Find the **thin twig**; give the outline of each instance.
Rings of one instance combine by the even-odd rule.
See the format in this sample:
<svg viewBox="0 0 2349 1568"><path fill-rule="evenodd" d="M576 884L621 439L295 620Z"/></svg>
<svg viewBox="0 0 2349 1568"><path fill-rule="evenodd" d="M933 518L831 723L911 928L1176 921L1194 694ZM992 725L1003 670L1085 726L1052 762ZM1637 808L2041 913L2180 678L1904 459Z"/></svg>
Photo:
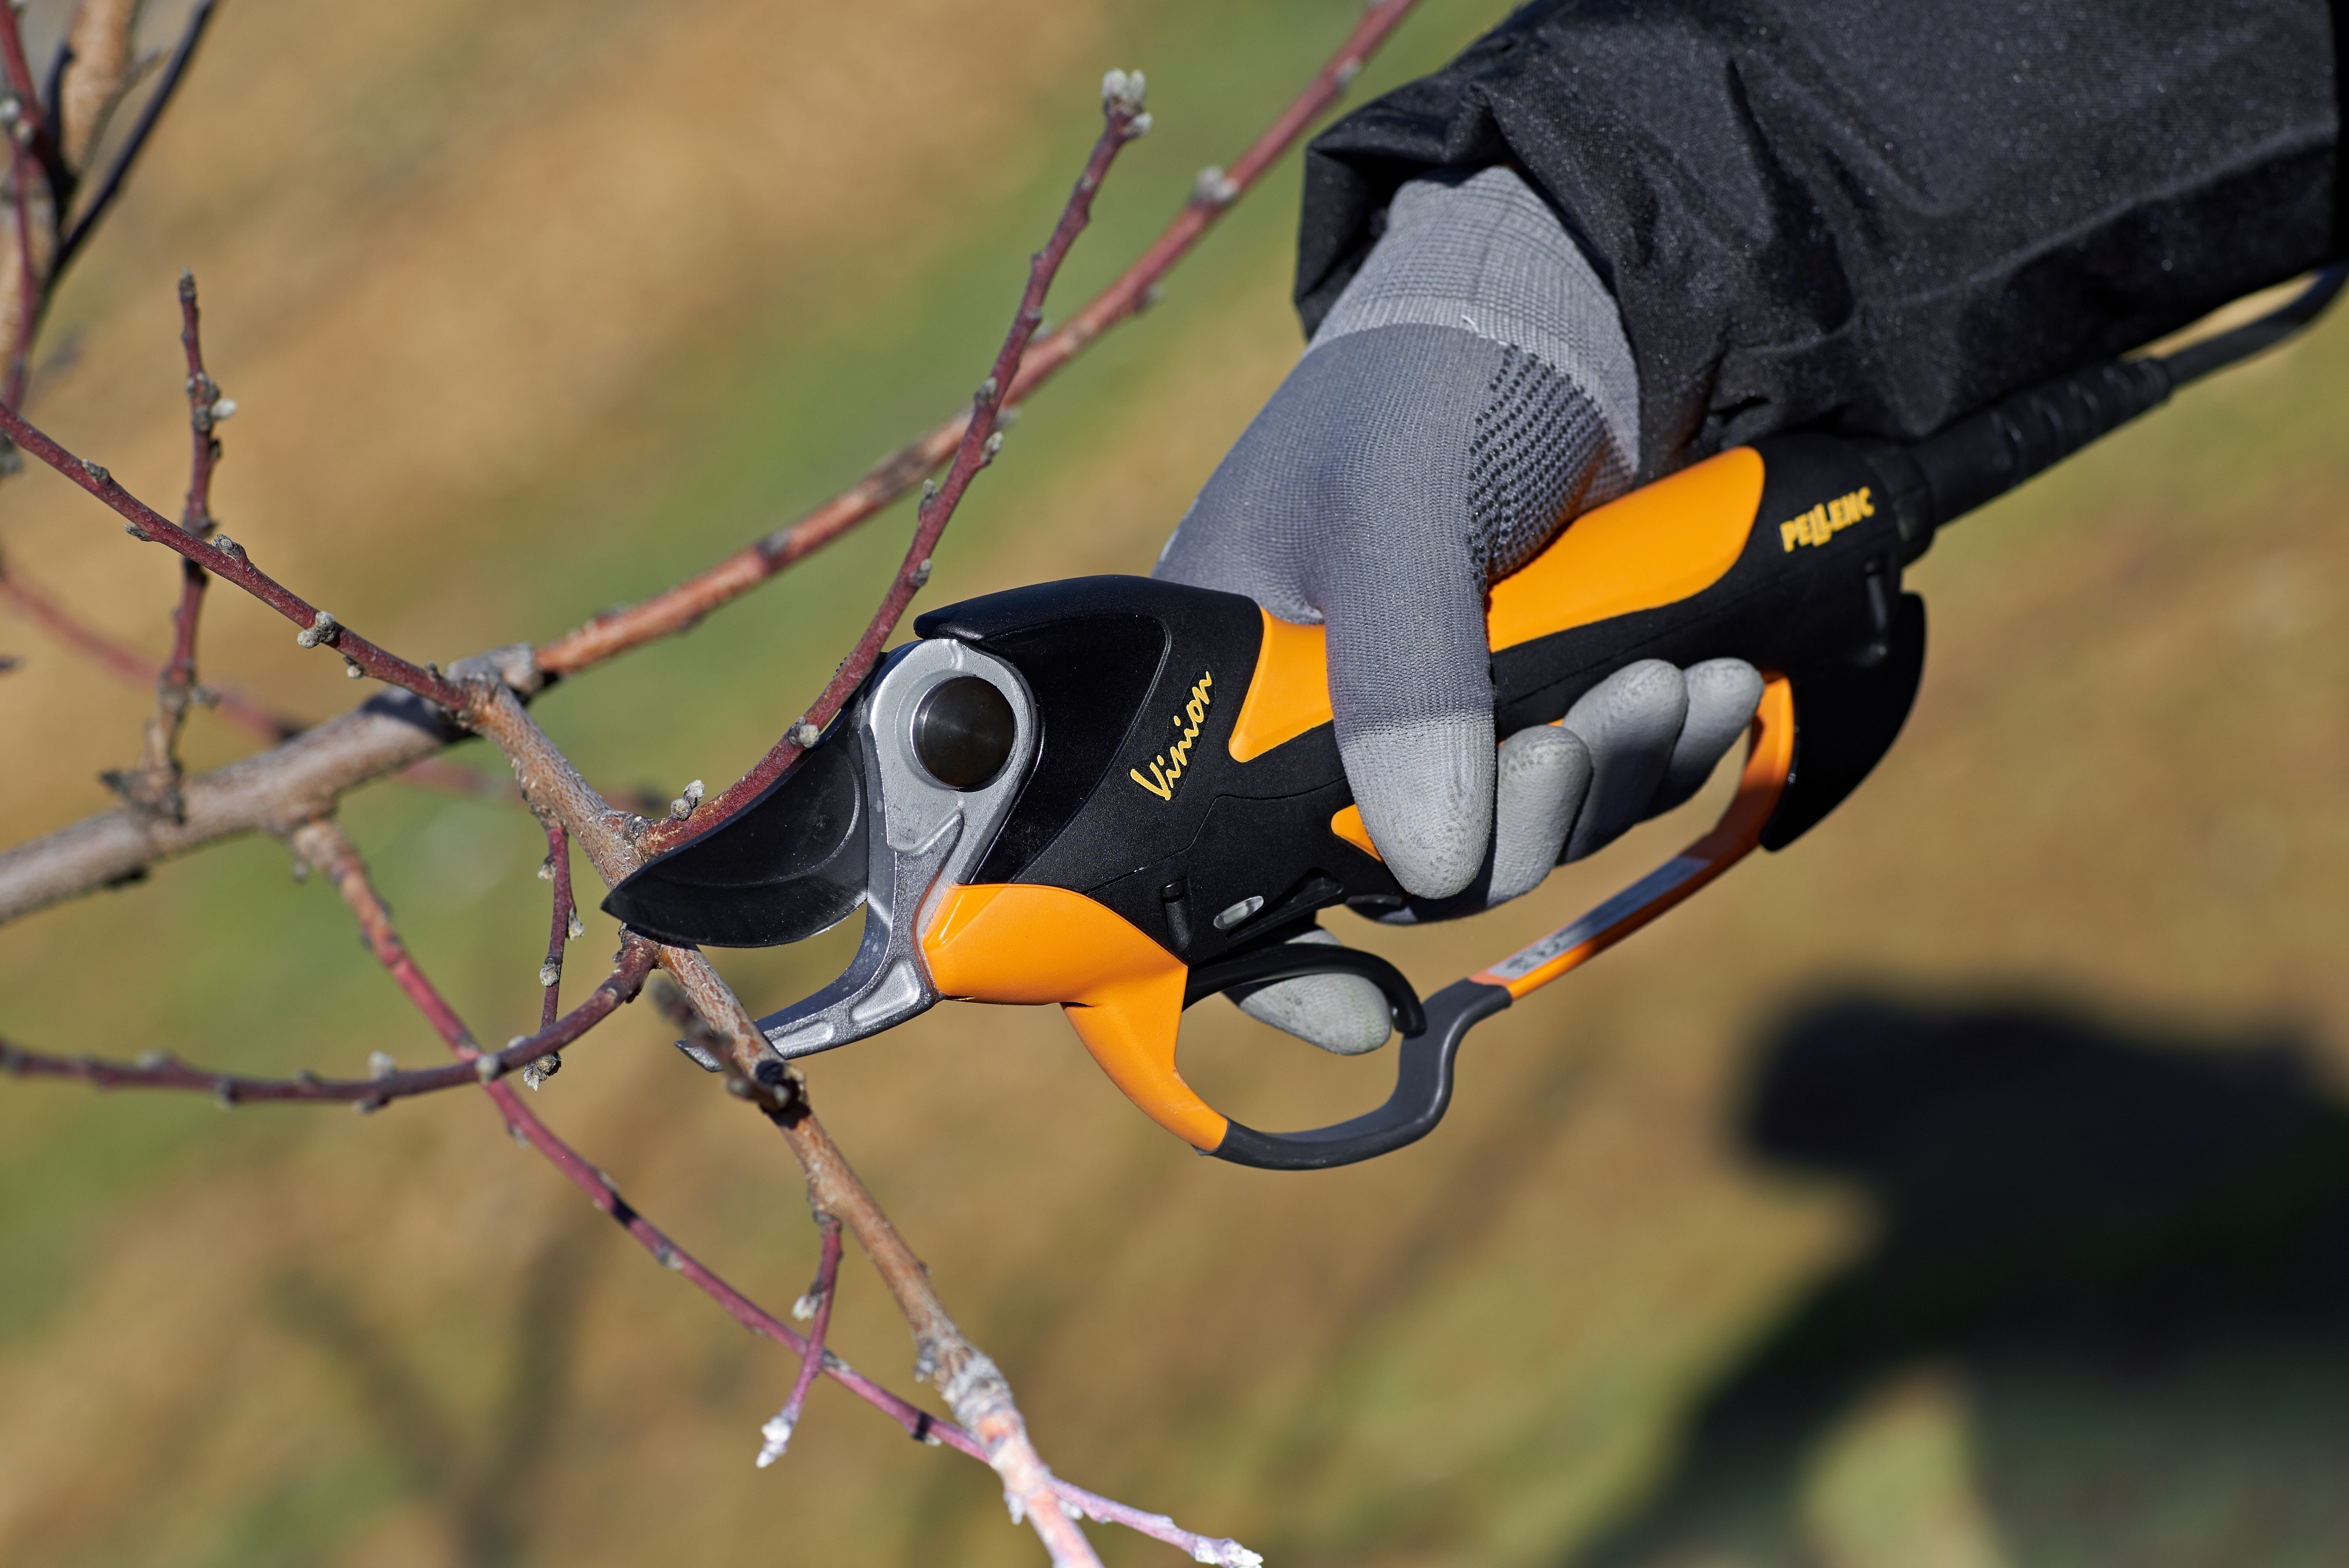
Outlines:
<svg viewBox="0 0 2349 1568"><path fill-rule="evenodd" d="M398 722L363 707L345 714L267 753L185 782L189 822L161 825L126 808L100 813L0 854L0 924L55 903L137 877L152 862L252 830L283 830L283 823L328 810L342 793L418 763L446 743L429 726ZM795 524L770 534L699 575L634 608L600 616L534 651L518 647L493 655L526 693L545 677L573 675L645 643L677 633L873 515L946 459L964 436L967 412L937 428L875 467L859 484ZM1120 280L1058 332L1031 345L1014 397L1022 397L1096 338L1080 334L1061 348L1062 335L1096 321L1095 334L1130 315L1229 203L1206 204L1195 190L1190 205ZM1228 172L1235 199L1323 110L1417 0L1378 0L1323 70Z"/></svg>
<svg viewBox="0 0 2349 1568"><path fill-rule="evenodd" d="M1055 1564L1097 1564L1097 1559L1054 1487L1054 1478L1033 1445L1007 1379L994 1363L963 1334L931 1285L927 1269L896 1230L809 1107L798 1074L766 1054L764 1041L740 1003L698 950L664 946L660 961L723 1047L719 1054L733 1065L727 1086L768 1113L805 1172L811 1208L837 1217L853 1234L887 1288L916 1342L916 1379L933 1378L960 1424L975 1439L1004 1485L1006 1502L1015 1521L1025 1520L1042 1540Z"/></svg>
<svg viewBox="0 0 2349 1568"><path fill-rule="evenodd" d="M800 1419L809 1392L823 1366L843 1249L843 1229L838 1218L821 1212L815 1215L820 1233L820 1253L817 1273L808 1293L794 1305L793 1316L812 1320L799 1370L783 1408L760 1429L763 1441L756 1461L763 1470L783 1456Z"/></svg>
<svg viewBox="0 0 2349 1568"><path fill-rule="evenodd" d="M10 407L22 407L29 378L33 343L38 328L46 286L38 270L33 231L32 205L28 191L29 157L12 127L0 126L0 134L7 135L10 150L10 190L16 245L15 265L17 294L13 314L14 330L8 344L5 391L0 397Z"/></svg>
<svg viewBox="0 0 2349 1568"><path fill-rule="evenodd" d="M551 676L569 676L648 642L689 629L703 617L872 518L936 469L962 443L972 414L968 407L878 460L857 482L789 525L772 531L708 570L642 603L604 614L536 648L537 663ZM1005 405L1020 405L1109 329L1133 316L1154 299L1164 277L1309 126L1334 103L1419 0L1375 0L1338 50L1272 123L1227 169L1203 170L1185 207L1139 258L1073 316L1030 345Z"/></svg>
<svg viewBox="0 0 2349 1568"><path fill-rule="evenodd" d="M301 598L252 564L243 548L218 533L207 540L170 521L123 487L99 464L79 458L14 410L0 406L0 432L125 518L126 531L143 542L155 542L241 588L301 628L296 640L302 647L332 646L351 670L407 689L458 717L471 708L476 694L390 653Z"/></svg>
<svg viewBox="0 0 2349 1568"><path fill-rule="evenodd" d="M15 4L0 5L0 73L4 73L8 91L17 103L17 120L29 128L29 150L41 168L54 208L61 211L72 197L76 181L52 130L23 41L20 16Z"/></svg>
<svg viewBox="0 0 2349 1568"><path fill-rule="evenodd" d="M156 680L156 709L144 727L140 765L133 773L107 773L105 780L133 803L159 811L176 821L184 821L179 744L191 703L200 699L195 682L199 621L211 574L192 559L182 559L181 599L172 614L173 647ZM191 443L190 479L180 527L198 539L210 539L217 528L210 510L211 485L222 449L214 427L235 410L206 369L202 348L198 299L193 274L183 270L178 284Z"/></svg>
<svg viewBox="0 0 2349 1568"><path fill-rule="evenodd" d="M151 1088L209 1093L226 1106L267 1103L349 1103L367 1112L396 1100L480 1082L485 1071L494 1077L526 1068L544 1056L575 1042L639 992L657 958L656 948L640 938L626 935L614 972L572 1014L548 1021L536 1033L465 1064L405 1072L387 1070L365 1079L328 1079L306 1071L285 1079L254 1078L191 1066L167 1053L151 1053L129 1063L87 1056L65 1057L27 1050L0 1039L0 1070L12 1076L69 1078L102 1088Z"/></svg>
<svg viewBox="0 0 2349 1568"><path fill-rule="evenodd" d="M935 1296L927 1274L806 1106L795 1080L786 1093L761 1092L745 1078L741 1088L773 1116L808 1176L811 1205L839 1217L869 1254L917 1336L918 1367L935 1372L964 1429L950 1428L851 1371L826 1351L825 1370L896 1418L916 1437L935 1436L991 1464L1059 1563L1094 1562L1071 1516L1090 1512L1169 1540L1186 1535L1198 1561L1248 1565L1257 1560L1235 1543L1151 1529L1160 1517L1123 1509L1058 1481L1037 1458L1000 1373L963 1337ZM459 1058L471 1063L481 1055L466 1026L414 964L354 846L331 820L320 819L295 830L292 844L305 862L329 878L357 918L370 950ZM744 1325L804 1354L806 1341L684 1253L623 1200L609 1180L546 1130L506 1081L484 1073L481 1082L516 1139L536 1148L663 1264L684 1273ZM662 947L659 960L739 1061L755 1054L760 1037L742 1006L698 951ZM608 853L625 858L626 844L614 844Z"/></svg>
<svg viewBox="0 0 2349 1568"><path fill-rule="evenodd" d="M119 195L129 173L183 79L215 9L215 0L196 0L160 81L150 94L139 119L93 195L60 240L51 276L61 276Z"/></svg>
<svg viewBox="0 0 2349 1568"><path fill-rule="evenodd" d="M10 603L67 646L130 685L150 690L160 677L164 665L87 624L44 590L29 583L0 556L0 599ZM305 734L314 727L306 721L270 708L235 688L202 685L193 689L194 705L214 710L227 723L265 740L280 744ZM429 756L392 769L392 776L409 784L471 799L512 792L488 777L455 763Z"/></svg>
<svg viewBox="0 0 2349 1568"><path fill-rule="evenodd" d="M1002 440L996 428L1007 390L1013 386L1028 346L1043 321L1043 303L1067 253L1090 220L1092 200L1120 150L1148 129L1140 77L1112 70L1103 81L1103 126L1046 245L1032 257L1029 278L1010 328L988 376L972 399L972 414L943 484L925 492L912 542L877 611L817 699L754 767L702 810L655 825L644 833L644 847L651 854L697 837L741 810L811 746L874 666L885 644L916 593L928 582L934 548L977 474L991 461Z"/></svg>
<svg viewBox="0 0 2349 1568"><path fill-rule="evenodd" d="M543 820L549 851L539 874L552 883L551 919L547 954L538 975L543 993L541 1029L544 1030L557 1016L566 941L581 934L570 872L567 832L559 820ZM562 1059L558 1052L550 1051L525 1068L523 1080L534 1090L561 1068Z"/></svg>

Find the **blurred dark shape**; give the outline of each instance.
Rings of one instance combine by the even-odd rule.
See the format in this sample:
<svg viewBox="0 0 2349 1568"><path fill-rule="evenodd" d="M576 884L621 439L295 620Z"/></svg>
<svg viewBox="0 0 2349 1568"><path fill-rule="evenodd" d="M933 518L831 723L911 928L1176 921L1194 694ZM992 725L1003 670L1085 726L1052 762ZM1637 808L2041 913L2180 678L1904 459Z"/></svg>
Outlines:
<svg viewBox="0 0 2349 1568"><path fill-rule="evenodd" d="M431 1336L388 1326L360 1292L330 1274L296 1267L276 1277L271 1295L280 1326L317 1351L348 1383L355 1415L392 1494L436 1507L447 1529L450 1568L506 1568L534 1560L533 1540L541 1526L543 1485L556 1469L579 1378L581 1318L601 1256L601 1227L576 1221L534 1248L523 1270L519 1298L504 1315L509 1346L488 1401L451 1396Z"/></svg>
<svg viewBox="0 0 2349 1568"><path fill-rule="evenodd" d="M1837 1423L1889 1378L1926 1367L1953 1372L1966 1397L1972 1488L2002 1553L2013 1563L2260 1563L2349 1561L2349 1116L2319 1088L2304 1048L2272 1034L2232 1039L2128 1033L2066 1008L2024 1006L1951 1010L1863 996L1811 1006L1773 1034L1761 1052L1742 1135L1769 1164L1861 1182L1877 1210L1877 1232L1868 1250L1805 1297L1704 1398L1661 1485L1631 1521L1572 1559L1580 1563L1797 1564L1819 1561L1801 1515L1806 1472Z"/></svg>

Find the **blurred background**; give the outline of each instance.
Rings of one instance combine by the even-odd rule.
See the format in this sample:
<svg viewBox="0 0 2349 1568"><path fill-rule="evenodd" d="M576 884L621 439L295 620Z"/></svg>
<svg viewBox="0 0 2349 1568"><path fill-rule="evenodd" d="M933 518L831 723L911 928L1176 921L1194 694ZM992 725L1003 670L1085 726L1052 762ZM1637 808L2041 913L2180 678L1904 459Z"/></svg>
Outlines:
<svg viewBox="0 0 2349 1568"><path fill-rule="evenodd" d="M974 1336L1009 1372L1046 1457L1076 1481L1303 1564L2302 1564L2349 1555L2349 962L2345 964L2349 326L2338 320L2124 432L1948 534L1911 577L1931 603L1935 645L1909 732L1866 789L1818 830L1477 1035L1441 1132L1371 1166L1297 1178L1200 1161L1132 1110L1052 1011L952 1007L809 1068L817 1104ZM229 1L133 188L60 298L33 417L153 500L177 502L186 449L173 278L197 272L212 372L236 401L216 510L263 565L394 649L444 661L645 596L814 502L968 393L1092 132L1102 69L1145 69L1159 129L1120 165L1049 313L1071 310L1268 120L1355 20L1356 0L530 0ZM784 1461L750 1463L795 1365L644 1257L467 1094L402 1104L376 1118L0 1081L0 1560L11 1564L1034 1563L987 1472L822 1386ZM0 931L0 1030L31 1047L356 1074L374 1049L424 1066L440 1047L366 955L336 898L256 839ZM1138 571L1301 344L1286 297L1298 189L1292 160L1174 276L1164 302L1040 396L947 541L926 603L1081 571ZM536 712L597 781L659 792L733 778L802 707L870 609L909 524L902 510L681 636L546 695ZM638 1006L581 1046L533 1104L682 1243L776 1310L804 1288L815 1250L794 1168L765 1124L720 1095ZM531 1026L545 926L538 830L517 807L380 784L345 809L421 958L486 1039ZM151 700L0 613L0 816L12 843L103 808ZM160 655L177 570L77 491L37 471L0 487L0 550L94 624ZM1258 1125L1344 1113L1382 1096L1388 1063L1329 1061L1211 1003L1185 1026L1194 1081ZM1398 937L1335 917L1430 989L1554 925L1691 832L1702 803L1482 922ZM202 675L317 717L358 690L231 591L209 609ZM878 1284L851 1258L833 1334L848 1359L912 1393L909 1344ZM1433 67L1503 14L1497 0L1427 0L1354 98ZM754 1008L804 993L847 956L840 933L807 951L724 959ZM252 746L200 713L187 749L210 767ZM591 915L565 993L594 984L613 928ZM1113 1563L1174 1562L1168 1548L1100 1529Z"/></svg>

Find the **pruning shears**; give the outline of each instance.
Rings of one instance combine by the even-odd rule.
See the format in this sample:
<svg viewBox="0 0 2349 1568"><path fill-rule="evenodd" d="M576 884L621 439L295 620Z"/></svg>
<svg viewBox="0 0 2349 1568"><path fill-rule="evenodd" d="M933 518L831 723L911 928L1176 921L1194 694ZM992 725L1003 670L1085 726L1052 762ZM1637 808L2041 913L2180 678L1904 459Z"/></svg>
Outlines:
<svg viewBox="0 0 2349 1568"><path fill-rule="evenodd" d="M1927 620L1901 577L1941 527L2159 403L2178 386L2273 344L2314 318L2343 285L2336 268L2273 315L2165 357L2110 362L2022 392L1921 442L1899 444L1804 431L1727 450L1575 519L1541 554L1490 589L1486 620L1499 734L1559 719L1580 695L1630 662L1742 656L1766 677L1734 796L1716 824L1676 856L1542 939L1423 999L1382 957L1344 947L1291 942L1333 905L1376 916L1406 902L1354 810L1333 734L1322 628L1278 620L1242 596L1127 576L1076 578L988 595L926 614L799 762L739 816L646 865L612 892L604 907L628 925L668 942L755 947L804 940L864 907L864 940L845 974L759 1024L777 1057L793 1058L874 1036L947 999L1061 1006L1093 1059L1143 1111L1205 1154L1262 1169L1350 1164L1418 1140L1448 1108L1457 1052L1470 1029L1656 919L1757 848L1783 849L1827 815L1869 772L1902 728L1922 674ZM1266 1132L1228 1119L1193 1092L1176 1065L1183 1010L1229 987L1331 972L1358 975L1379 985L1402 1038L1393 1092L1372 1112L1309 1131Z"/></svg>

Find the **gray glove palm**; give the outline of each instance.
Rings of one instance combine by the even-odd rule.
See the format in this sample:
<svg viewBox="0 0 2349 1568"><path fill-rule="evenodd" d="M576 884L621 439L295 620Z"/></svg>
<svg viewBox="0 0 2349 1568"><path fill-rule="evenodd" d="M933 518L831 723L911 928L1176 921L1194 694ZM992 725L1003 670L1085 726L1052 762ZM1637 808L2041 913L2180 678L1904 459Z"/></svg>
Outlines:
<svg viewBox="0 0 2349 1568"><path fill-rule="evenodd" d="M1466 178L1428 178L1405 185L1390 208L1389 227L1292 373L1228 454L1161 554L1157 576L1247 594L1283 619L1326 624L1337 743L1372 842L1414 903L1400 919L1469 913L1530 891L1556 862L1591 852L1635 822L1692 796L1751 717L1762 684L1750 665L1721 659L1683 671L1654 660L1627 667L1582 698L1563 722L1495 740L1484 615L1485 588L1537 554L1571 516L1627 490L1637 445L1637 377L1612 299L1548 207L1506 168ZM1314 976L1233 993L1250 1014L1333 1051L1371 1050L1389 1036L1385 1007L1373 986L1352 976Z"/></svg>

